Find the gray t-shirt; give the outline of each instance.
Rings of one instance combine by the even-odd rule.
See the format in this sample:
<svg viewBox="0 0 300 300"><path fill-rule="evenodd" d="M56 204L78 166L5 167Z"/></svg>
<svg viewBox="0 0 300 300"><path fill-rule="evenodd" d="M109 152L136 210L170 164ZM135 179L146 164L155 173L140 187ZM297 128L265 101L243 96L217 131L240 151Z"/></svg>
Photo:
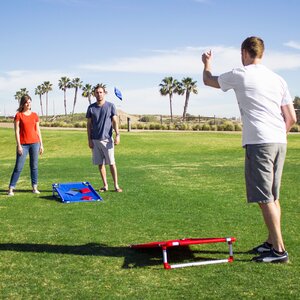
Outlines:
<svg viewBox="0 0 300 300"><path fill-rule="evenodd" d="M101 140L110 139L112 136L112 120L113 116L117 115L117 112L114 104L106 101L103 106L98 106L96 102L90 105L87 110L86 117L91 119L92 126L91 133L91 138L94 139Z"/></svg>

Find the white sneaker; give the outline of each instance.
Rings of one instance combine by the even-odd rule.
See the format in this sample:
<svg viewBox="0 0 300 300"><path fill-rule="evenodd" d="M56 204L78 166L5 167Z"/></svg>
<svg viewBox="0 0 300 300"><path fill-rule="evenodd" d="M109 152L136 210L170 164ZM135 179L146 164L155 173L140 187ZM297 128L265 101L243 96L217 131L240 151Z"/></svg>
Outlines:
<svg viewBox="0 0 300 300"><path fill-rule="evenodd" d="M35 189L31 192L35 194L40 194L40 192L36 189Z"/></svg>
<svg viewBox="0 0 300 300"><path fill-rule="evenodd" d="M14 196L14 192L12 191L8 191L7 195L10 196Z"/></svg>

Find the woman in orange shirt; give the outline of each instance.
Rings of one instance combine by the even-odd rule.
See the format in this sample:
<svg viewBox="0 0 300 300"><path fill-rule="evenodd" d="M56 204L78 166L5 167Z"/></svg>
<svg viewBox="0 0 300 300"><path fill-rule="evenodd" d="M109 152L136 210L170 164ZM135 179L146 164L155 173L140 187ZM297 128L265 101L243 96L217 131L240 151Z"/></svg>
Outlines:
<svg viewBox="0 0 300 300"><path fill-rule="evenodd" d="M15 167L10 180L8 195L13 196L16 185L20 175L25 163L28 152L30 159L30 167L32 188L32 192L36 194L40 193L37 188L38 180L38 156L43 153L43 147L42 138L39 126L39 119L37 114L31 111L31 98L29 95L25 95L20 99L20 104L14 119L15 136L17 145L16 158L16 162Z"/></svg>

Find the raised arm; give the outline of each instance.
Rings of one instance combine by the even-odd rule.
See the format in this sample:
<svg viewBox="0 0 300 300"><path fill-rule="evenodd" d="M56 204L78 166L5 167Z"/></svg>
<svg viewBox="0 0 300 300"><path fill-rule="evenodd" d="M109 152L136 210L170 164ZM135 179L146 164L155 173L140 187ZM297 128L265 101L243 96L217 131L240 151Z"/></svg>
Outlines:
<svg viewBox="0 0 300 300"><path fill-rule="evenodd" d="M205 85L216 88L220 88L220 86L218 82L218 76L213 76L211 70L211 65L212 55L211 50L202 54L202 61L204 65L203 76L203 81Z"/></svg>

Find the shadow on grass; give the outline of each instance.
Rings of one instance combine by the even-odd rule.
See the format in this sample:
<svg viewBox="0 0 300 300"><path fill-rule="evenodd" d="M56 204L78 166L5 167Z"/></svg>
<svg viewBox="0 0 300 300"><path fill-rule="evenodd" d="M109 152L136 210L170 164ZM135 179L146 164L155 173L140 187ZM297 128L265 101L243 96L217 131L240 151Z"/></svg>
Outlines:
<svg viewBox="0 0 300 300"><path fill-rule="evenodd" d="M32 194L32 189L28 188L30 189L15 189L14 191L15 195L21 194L23 193ZM7 195L8 189L8 188L6 189L2 189L0 190L0 194L2 194ZM45 190L39 189L40 193L52 193L52 190ZM39 197L42 198L44 197ZM52 196L51 197L52 199Z"/></svg>
<svg viewBox="0 0 300 300"><path fill-rule="evenodd" d="M12 198L21 194L30 194L38 199L40 199L54 202L58 202L63 203L63 202L59 196L53 195L53 191L51 190L45 190L39 189L39 190L41 194L33 194L31 189L18 189L14 190L14 196L7 196L8 190L9 189L3 190L4 189L0 190L0 197L5 196L2 198L8 197ZM93 202L91 201L82 201L86 203L89 202ZM78 201L74 201L74 203L76 202ZM64 203L68 203L70 202L66 202ZM113 192L115 191L110 191Z"/></svg>
<svg viewBox="0 0 300 300"><path fill-rule="evenodd" d="M47 200L50 201L62 202L60 198L55 196L52 194L50 195L44 196L45 195L38 197L41 199ZM50 192L52 193L52 191Z"/></svg>
<svg viewBox="0 0 300 300"><path fill-rule="evenodd" d="M62 245L40 244L18 243L2 243L0 246L0 251L30 252L39 253L61 254L87 256L119 257L124 257L124 262L121 268L131 268L157 265L162 263L161 251L157 251L150 253L139 253L133 249L129 247L114 247L103 244L91 243L86 244L82 245Z"/></svg>
<svg viewBox="0 0 300 300"><path fill-rule="evenodd" d="M162 251L160 247L143 249L133 249L129 247L115 247L104 244L92 243L81 245L61 245L18 243L2 243L0 246L0 251L30 252L39 253L62 254L72 255L91 256L116 257L124 257L124 261L122 267L123 269L133 268L162 265ZM174 247L168 249L168 259L170 263L177 263L189 261L198 261L220 259L220 257L215 257L215 255L223 254L228 257L228 252L212 251L193 251L188 247Z"/></svg>

